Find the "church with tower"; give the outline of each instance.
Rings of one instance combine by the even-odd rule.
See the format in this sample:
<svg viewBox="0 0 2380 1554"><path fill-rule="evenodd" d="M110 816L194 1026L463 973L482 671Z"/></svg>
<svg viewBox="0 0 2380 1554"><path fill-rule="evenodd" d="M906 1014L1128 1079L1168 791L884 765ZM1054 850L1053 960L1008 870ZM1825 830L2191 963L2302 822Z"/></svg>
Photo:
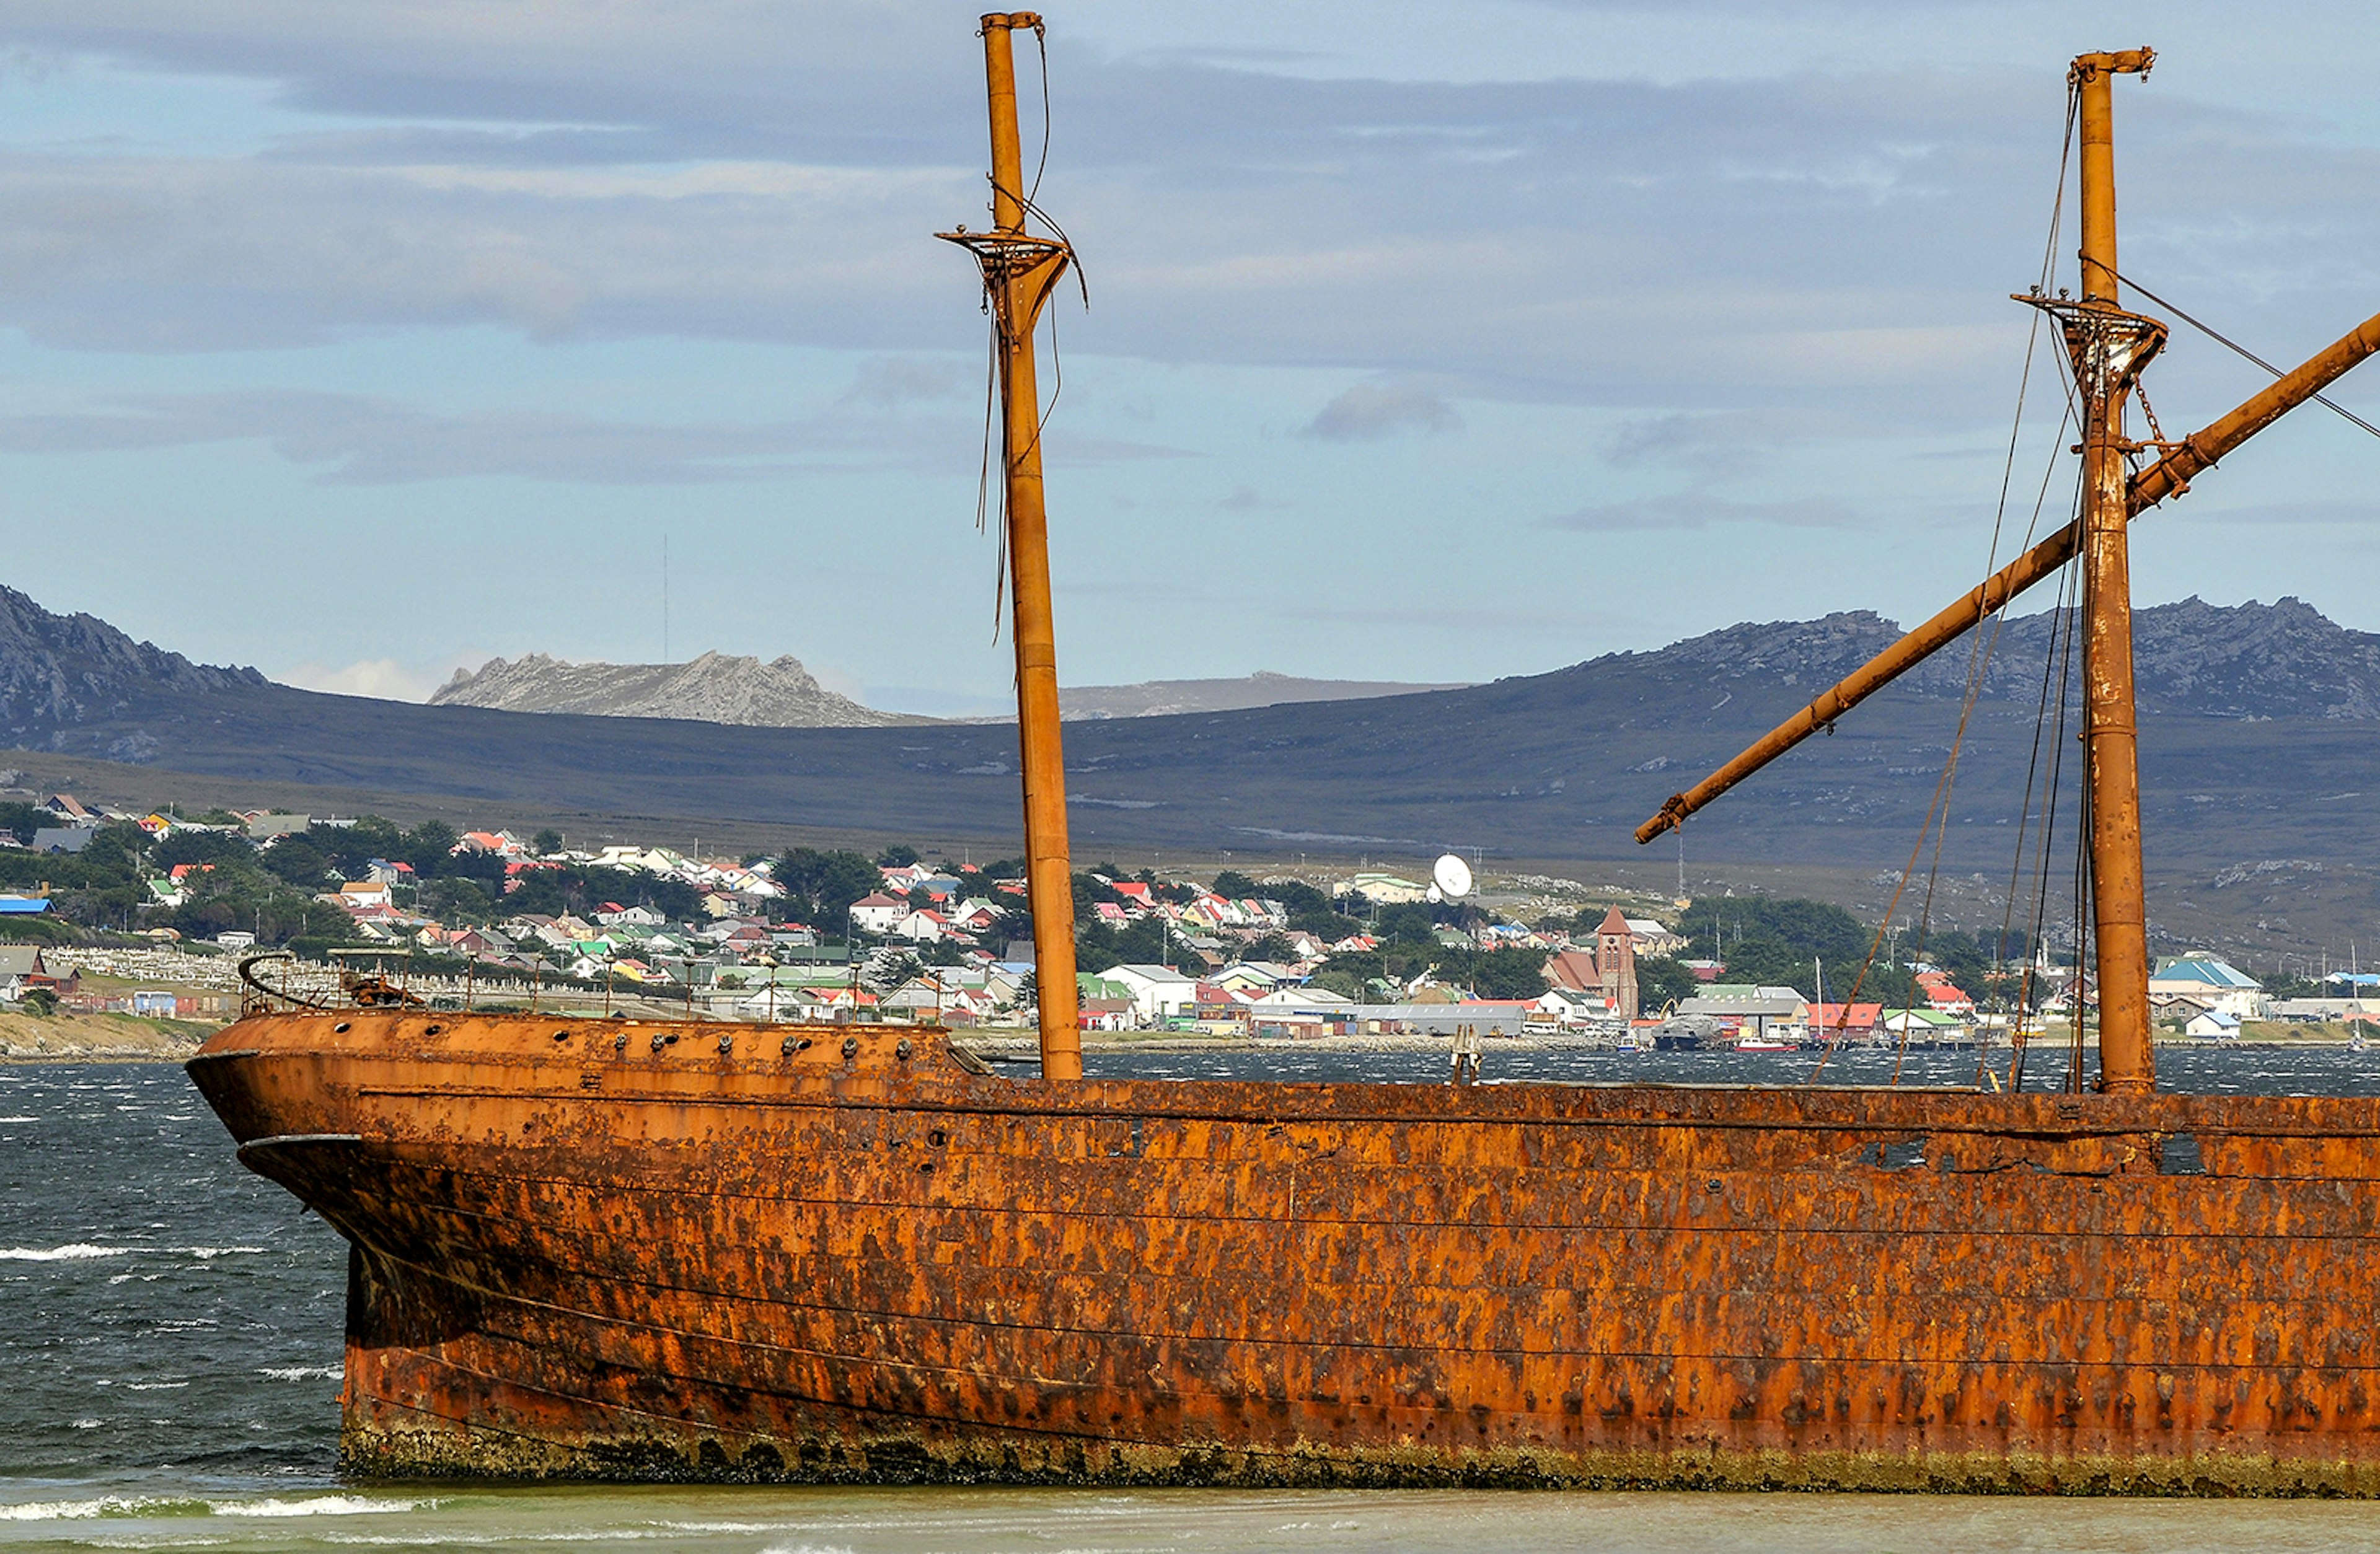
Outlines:
<svg viewBox="0 0 2380 1554"><path fill-rule="evenodd" d="M1635 931L1616 904L1599 924L1593 947L1566 950L1548 957L1542 973L1557 989L1599 997L1612 1018L1633 1021L1640 1013L1636 970Z"/></svg>

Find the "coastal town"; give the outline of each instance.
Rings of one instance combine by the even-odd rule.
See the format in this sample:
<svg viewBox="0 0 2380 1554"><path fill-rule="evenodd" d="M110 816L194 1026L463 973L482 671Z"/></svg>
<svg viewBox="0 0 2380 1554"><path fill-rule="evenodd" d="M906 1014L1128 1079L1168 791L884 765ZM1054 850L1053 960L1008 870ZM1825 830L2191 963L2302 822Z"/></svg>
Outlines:
<svg viewBox="0 0 2380 1554"><path fill-rule="evenodd" d="M1037 989L1021 860L921 857L910 847L728 858L628 843L573 849L563 836L272 812L129 813L58 792L0 807L1 1005L219 1022L237 1013L242 959L277 949L257 975L271 987L375 977L432 1004L537 1005L572 1012L669 1006L710 1018L759 1021L908 1021L991 1031L1032 1026ZM1835 967L1810 954L1806 977L1778 974L1778 935L1747 952L1739 901L1731 945L1725 913L1684 899L1602 901L1581 881L1524 876L1460 904L1402 873L1369 868L1183 879L1105 863L1075 877L1085 1031L1281 1039L1357 1036L1568 1037L1628 1049L1725 1047L1754 1052L1837 1043L1933 1047L2001 1043L2068 1025L2092 989L2047 954L1979 962L1971 943L1945 941L1952 953ZM2151 985L2161 1030L2171 1038L2228 1040L2275 1024L2360 1030L2377 976L2348 970L2272 989L2216 953L2164 956ZM1861 929L1839 909L1787 903L1855 949Z"/></svg>

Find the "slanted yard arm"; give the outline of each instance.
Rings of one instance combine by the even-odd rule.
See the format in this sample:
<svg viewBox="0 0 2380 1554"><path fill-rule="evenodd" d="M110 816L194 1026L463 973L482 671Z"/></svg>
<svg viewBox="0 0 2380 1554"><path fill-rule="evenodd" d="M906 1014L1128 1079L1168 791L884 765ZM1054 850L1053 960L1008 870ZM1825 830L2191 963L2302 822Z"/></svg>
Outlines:
<svg viewBox="0 0 2380 1554"><path fill-rule="evenodd" d="M1650 843L1915 665L1958 638L2027 589L2053 575L2076 554L2082 530L2078 521L2049 536L1821 695L1694 787L1673 795L1634 832L1639 844ZM2380 313L2233 410L2192 436L2131 481L2129 507L2131 516L2188 490L2190 481L2256 433L2380 350Z"/></svg>

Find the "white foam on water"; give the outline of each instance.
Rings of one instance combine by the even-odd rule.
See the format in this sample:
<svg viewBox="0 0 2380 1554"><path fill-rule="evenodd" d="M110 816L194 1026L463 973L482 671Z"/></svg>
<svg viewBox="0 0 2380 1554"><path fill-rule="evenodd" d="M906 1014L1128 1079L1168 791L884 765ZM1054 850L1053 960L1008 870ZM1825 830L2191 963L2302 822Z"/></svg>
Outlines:
<svg viewBox="0 0 2380 1554"><path fill-rule="evenodd" d="M111 1496L84 1500L31 1502L0 1505L0 1522L110 1519L152 1515L206 1515L251 1518L284 1518L402 1513L436 1506L435 1499L391 1499L343 1494L333 1494L295 1499L271 1498L250 1501Z"/></svg>
<svg viewBox="0 0 2380 1554"><path fill-rule="evenodd" d="M762 1534L794 1530L784 1522L709 1521L683 1521L670 1520L657 1524L662 1534L671 1533L717 1535Z"/></svg>
<svg viewBox="0 0 2380 1554"><path fill-rule="evenodd" d="M39 1123L44 1119L33 1116L0 1116L0 1124L15 1124Z"/></svg>
<svg viewBox="0 0 2380 1554"><path fill-rule="evenodd" d="M258 1518L282 1518L403 1513L436 1506L436 1500L383 1499L354 1495L333 1494L296 1499L270 1499L255 1501L210 1502L210 1510L216 1515Z"/></svg>
<svg viewBox="0 0 2380 1554"><path fill-rule="evenodd" d="M187 1381L171 1381L166 1382L135 1383L128 1384L128 1390L140 1391L184 1389L190 1384Z"/></svg>
<svg viewBox="0 0 2380 1554"><path fill-rule="evenodd" d="M36 1502L0 1505L0 1521L18 1521L21 1522L96 1518L103 1515L130 1513L154 1502L113 1497L89 1500Z"/></svg>
<svg viewBox="0 0 2380 1554"><path fill-rule="evenodd" d="M336 1378L343 1373L340 1366L288 1366L285 1367L263 1367L259 1374L271 1378L286 1381Z"/></svg>
<svg viewBox="0 0 2380 1554"><path fill-rule="evenodd" d="M242 1254L259 1254L267 1250L261 1246L240 1245L220 1247L196 1246L174 1249L204 1261L225 1256Z"/></svg>
<svg viewBox="0 0 2380 1554"><path fill-rule="evenodd" d="M112 1247L78 1243L47 1249L25 1247L0 1248L0 1261L10 1260L42 1262L105 1258L123 1255L136 1249L128 1247Z"/></svg>

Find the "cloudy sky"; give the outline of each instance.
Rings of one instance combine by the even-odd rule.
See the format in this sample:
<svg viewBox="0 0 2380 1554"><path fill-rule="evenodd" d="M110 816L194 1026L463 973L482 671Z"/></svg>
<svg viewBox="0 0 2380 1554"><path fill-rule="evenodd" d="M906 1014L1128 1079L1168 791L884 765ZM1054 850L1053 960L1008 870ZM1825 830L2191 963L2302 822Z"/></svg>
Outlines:
<svg viewBox="0 0 2380 1554"><path fill-rule="evenodd" d="M1042 196L1083 253L1092 304L1057 310L1064 382L1049 435L1062 672L1070 684L1281 672L1438 681L1527 673L1730 624L1867 606L1912 619L1972 585L1985 562L2032 315L2006 298L2039 275L2058 179L2067 59L2081 49L2155 45L2156 72L2117 88L2126 273L2277 361L2293 364L2380 307L2380 16L2368 4L2213 5L1512 1L1099 4L1050 12L1052 142ZM14 0L0 15L0 468L18 540L5 582L188 652L322 687L420 696L455 664L532 650L632 662L663 655L662 546L670 558L669 652L795 653L835 686L917 711L976 710L1002 695L1008 657L991 639L995 546L974 530L985 341L969 264L929 234L981 216L985 127L974 6L891 0ZM2142 599L2303 597L2349 625L2380 630L2380 443L2309 408L2136 531ZM2168 435L2203 423L2258 386L2256 370L2180 330L2150 390ZM2038 375L2010 521L2028 523L2056 431L2056 381ZM2380 419L2380 375L2339 396Z"/></svg>

